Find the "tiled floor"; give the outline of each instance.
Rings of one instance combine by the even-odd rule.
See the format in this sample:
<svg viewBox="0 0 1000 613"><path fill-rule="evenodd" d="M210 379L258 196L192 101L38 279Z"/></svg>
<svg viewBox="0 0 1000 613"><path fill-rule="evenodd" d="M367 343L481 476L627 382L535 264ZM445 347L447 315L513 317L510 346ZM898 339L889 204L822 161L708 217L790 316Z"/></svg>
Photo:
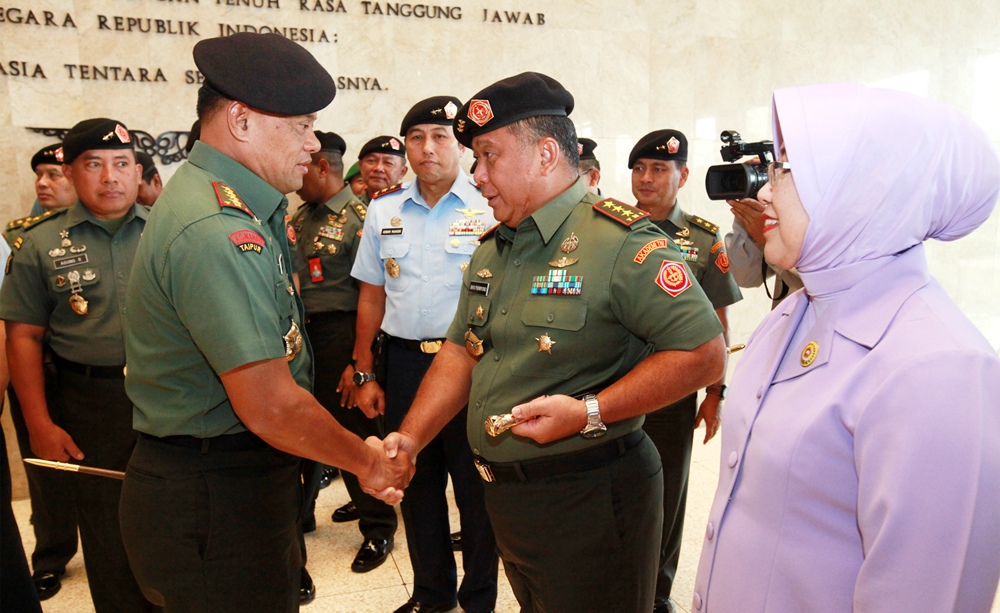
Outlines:
<svg viewBox="0 0 1000 613"><path fill-rule="evenodd" d="M332 511L349 500L343 482L339 479L321 493L317 506L318 530L306 537L309 559L308 567L317 585L317 599L303 609L304 613L389 613L407 600L411 587L412 575L401 521L392 558L381 567L367 574L356 574L350 571L350 563L362 541L355 524L333 524L330 519ZM718 476L719 437L705 445L699 444L705 434L703 429L695 433L695 446L692 462L683 549L673 595L679 610L689 613L696 570L706 523ZM55 597L43 603L44 613L88 613L93 611L82 559L79 553L68 566L62 589ZM34 541L28 522L30 511L27 499L14 502L14 509L21 531L26 551L31 552ZM497 612L513 613L519 610L501 568ZM991 613L1000 613L1000 601L995 601ZM453 511L452 524L457 530L459 516ZM461 553L456 555L461 576Z"/></svg>

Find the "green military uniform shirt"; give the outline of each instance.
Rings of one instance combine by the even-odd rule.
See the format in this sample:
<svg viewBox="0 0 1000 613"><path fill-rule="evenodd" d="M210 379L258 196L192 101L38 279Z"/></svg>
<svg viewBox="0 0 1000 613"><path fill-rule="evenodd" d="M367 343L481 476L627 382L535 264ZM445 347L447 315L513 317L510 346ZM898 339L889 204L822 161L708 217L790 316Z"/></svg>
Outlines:
<svg viewBox="0 0 1000 613"><path fill-rule="evenodd" d="M96 366L125 365L124 320L126 305L126 290L138 244L147 219L147 210L134 203L123 219L123 224L113 236L80 201L72 206L45 214L35 221L23 225L21 234L13 243L13 251L0 295L0 318L51 329L50 346L56 354L68 360ZM82 314L73 309L70 298L80 306L86 301L86 312Z"/></svg>
<svg viewBox="0 0 1000 613"><path fill-rule="evenodd" d="M285 197L244 166L199 140L166 187L151 212L145 235L139 249L128 294L126 390L135 405L134 428L155 436L184 435L205 438L247 430L233 410L219 375L245 364L286 356L286 334L294 344L293 324L301 330L305 312L292 284ZM311 389L312 359L308 340L300 335L301 348L288 363L295 380L304 388Z"/></svg>
<svg viewBox="0 0 1000 613"><path fill-rule="evenodd" d="M351 277L351 271L358 249L367 208L355 197L349 187L345 187L324 204L305 203L297 210L291 221L297 237L297 243L293 255L293 270L300 273L300 288L306 312L310 314L334 311L356 311L358 307L359 289L358 282Z"/></svg>
<svg viewBox="0 0 1000 613"><path fill-rule="evenodd" d="M736 303L742 299L742 295L734 277L730 271L730 265L724 242L718 226L696 216L687 214L675 203L667 219L652 222L677 243L687 264L716 310Z"/></svg>
<svg viewBox="0 0 1000 613"><path fill-rule="evenodd" d="M486 417L510 412L514 406L544 395L567 394L603 389L621 378L652 350L692 350L723 332L721 325L703 291L692 278L674 244L635 208L591 195L580 180L568 190L519 223L515 230L501 224L485 235L466 272L463 292L447 339L462 345L469 330L482 341L483 355L473 370L468 419L468 436L474 452L493 462L518 461L567 453L602 444L640 428L642 416L608 424L608 435L592 440L576 435L544 445L507 431L494 438L484 431Z"/></svg>

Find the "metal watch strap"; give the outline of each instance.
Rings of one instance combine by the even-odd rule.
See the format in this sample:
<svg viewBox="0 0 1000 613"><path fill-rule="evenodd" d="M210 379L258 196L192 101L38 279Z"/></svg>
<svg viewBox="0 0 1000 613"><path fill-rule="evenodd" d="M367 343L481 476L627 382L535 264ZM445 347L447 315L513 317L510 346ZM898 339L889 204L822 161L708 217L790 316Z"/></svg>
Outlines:
<svg viewBox="0 0 1000 613"><path fill-rule="evenodd" d="M597 399L594 394L588 394L583 399L587 409L587 425L581 430L580 434L585 438L596 438L605 434L607 430L606 425L602 422Z"/></svg>

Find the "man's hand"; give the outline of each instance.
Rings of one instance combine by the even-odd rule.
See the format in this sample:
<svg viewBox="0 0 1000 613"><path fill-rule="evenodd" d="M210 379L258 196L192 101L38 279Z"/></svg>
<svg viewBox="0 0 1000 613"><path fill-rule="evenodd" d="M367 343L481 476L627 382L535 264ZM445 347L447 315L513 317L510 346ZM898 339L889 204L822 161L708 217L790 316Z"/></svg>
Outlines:
<svg viewBox="0 0 1000 613"><path fill-rule="evenodd" d="M374 381L369 381L360 387L355 394L355 398L358 405L368 418L374 418L378 415L384 414L385 408L385 394L378 382Z"/></svg>
<svg viewBox="0 0 1000 613"><path fill-rule="evenodd" d="M765 206L758 201L753 199L743 199L741 200L731 200L726 202L731 206L731 210L735 217L745 229L752 240L760 245L764 245L765 241L763 232L764 222L762 216Z"/></svg>
<svg viewBox="0 0 1000 613"><path fill-rule="evenodd" d="M373 436L365 440L366 444L374 450L376 454L375 468L365 477L359 477L363 491L391 505L399 504L415 470L415 466L412 460L416 458L406 450L416 446L409 443L399 433L391 433L385 442Z"/></svg>
<svg viewBox="0 0 1000 613"><path fill-rule="evenodd" d="M352 365L348 364L341 376L336 391L341 393L341 407L353 408L358 406L356 397L357 393L357 388L353 382L353 375L355 371Z"/></svg>
<svg viewBox="0 0 1000 613"><path fill-rule="evenodd" d="M721 425L722 418L719 409L721 399L718 395L707 393L699 409L694 427L696 430L703 420L706 427L706 433L703 444L707 444L717 433Z"/></svg>
<svg viewBox="0 0 1000 613"><path fill-rule="evenodd" d="M516 435L527 437L543 444L577 434L587 425L587 410L584 402L565 395L555 395L553 396L542 396L524 404L514 407L512 413L518 421L518 425L514 426L511 431Z"/></svg>
<svg viewBox="0 0 1000 613"><path fill-rule="evenodd" d="M82 460L84 455L67 432L55 424L51 423L46 426L29 430L30 434L30 443L32 451L38 458L47 460L66 461L71 457L77 460Z"/></svg>

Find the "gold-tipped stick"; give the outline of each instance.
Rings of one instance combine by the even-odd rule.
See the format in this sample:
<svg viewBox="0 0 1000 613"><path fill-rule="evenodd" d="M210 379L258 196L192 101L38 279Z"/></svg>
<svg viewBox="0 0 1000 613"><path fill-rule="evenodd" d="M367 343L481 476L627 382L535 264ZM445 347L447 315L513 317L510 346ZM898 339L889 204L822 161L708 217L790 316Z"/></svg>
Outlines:
<svg viewBox="0 0 1000 613"><path fill-rule="evenodd" d="M123 480L125 476L125 472L97 468L87 467L74 464L45 460L30 458L24 458L26 463L53 469L75 472L116 479Z"/></svg>
<svg viewBox="0 0 1000 613"><path fill-rule="evenodd" d="M744 344L737 344L732 346L727 347L727 354L731 354L745 349L746 345Z"/></svg>

